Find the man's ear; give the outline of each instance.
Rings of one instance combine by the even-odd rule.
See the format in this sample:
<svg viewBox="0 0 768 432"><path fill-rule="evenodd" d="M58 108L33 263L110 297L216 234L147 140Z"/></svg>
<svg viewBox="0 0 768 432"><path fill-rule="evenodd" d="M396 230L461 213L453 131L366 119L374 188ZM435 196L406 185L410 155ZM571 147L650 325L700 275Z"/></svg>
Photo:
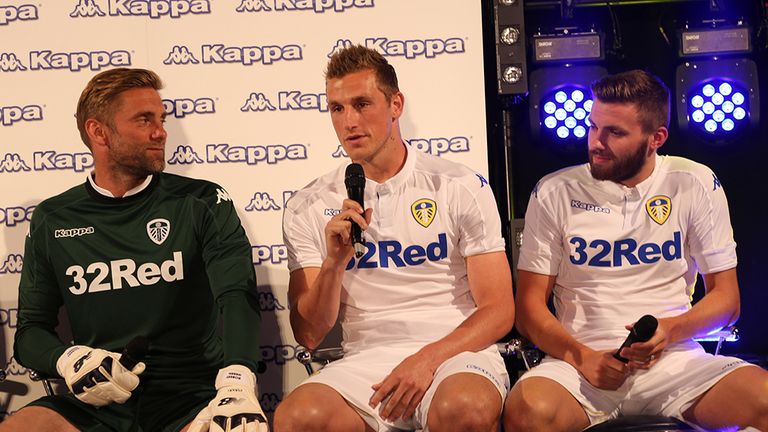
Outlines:
<svg viewBox="0 0 768 432"><path fill-rule="evenodd" d="M404 95L399 91L392 95L391 104L393 119L395 122L402 115L404 106Z"/></svg>
<svg viewBox="0 0 768 432"><path fill-rule="evenodd" d="M649 152L654 152L664 144L668 138L669 134L668 129L664 126L660 126L655 132L650 135L649 140L650 138L649 147Z"/></svg>
<svg viewBox="0 0 768 432"><path fill-rule="evenodd" d="M101 146L106 145L108 139L107 134L106 125L98 120L91 118L85 121L85 130L88 136L90 142L92 146Z"/></svg>

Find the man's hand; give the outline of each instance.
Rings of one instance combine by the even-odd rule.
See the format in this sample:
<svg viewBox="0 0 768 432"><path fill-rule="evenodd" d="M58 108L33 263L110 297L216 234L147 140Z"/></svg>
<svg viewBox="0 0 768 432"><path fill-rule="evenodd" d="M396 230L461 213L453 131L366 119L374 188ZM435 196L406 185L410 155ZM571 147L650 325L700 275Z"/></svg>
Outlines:
<svg viewBox="0 0 768 432"><path fill-rule="evenodd" d="M648 341L644 342L637 342L628 347L622 349L620 355L630 361L629 365L631 369L647 369L657 362L664 350L671 343L669 338L671 323L671 319L667 318L658 319L658 325L656 331ZM633 328L634 323L625 327L628 331Z"/></svg>
<svg viewBox="0 0 768 432"><path fill-rule="evenodd" d="M399 365L394 368L384 380L372 386L374 393L368 403L374 409L381 403L379 411L380 416L389 421L394 421L401 417L405 419L411 418L433 380L437 366L432 365L432 359L420 351L403 360Z"/></svg>
<svg viewBox="0 0 768 432"><path fill-rule="evenodd" d="M601 351L587 350L580 365L576 367L589 383L598 388L606 390L616 390L624 383L631 370L629 366L613 357L613 351Z"/></svg>
<svg viewBox="0 0 768 432"><path fill-rule="evenodd" d="M104 406L114 402L121 404L127 401L139 383L138 375L145 371L145 363L138 362L130 372L118 362L120 355L114 352L77 345L68 348L57 361L57 370L64 379L71 392L81 401L96 407Z"/></svg>
<svg viewBox="0 0 768 432"><path fill-rule="evenodd" d="M268 432L268 426L266 418L258 400L257 385L255 375L247 367L239 365L231 365L220 370L216 379L217 394L207 407L203 408L190 425L188 432Z"/></svg>
<svg viewBox="0 0 768 432"><path fill-rule="evenodd" d="M371 219L372 209L363 210L359 203L349 199L345 199L340 213L332 217L326 225L325 229L325 233L327 248L327 257L345 265L352 258L354 251L351 242L351 235L350 233L352 220L360 226L363 231L366 230Z"/></svg>

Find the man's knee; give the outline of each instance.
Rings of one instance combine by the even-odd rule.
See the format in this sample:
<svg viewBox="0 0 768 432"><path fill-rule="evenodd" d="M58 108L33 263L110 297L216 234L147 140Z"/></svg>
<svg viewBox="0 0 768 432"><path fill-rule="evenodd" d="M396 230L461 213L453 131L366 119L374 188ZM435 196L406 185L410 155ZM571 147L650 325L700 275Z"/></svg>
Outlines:
<svg viewBox="0 0 768 432"><path fill-rule="evenodd" d="M503 420L504 426L506 431L542 430L539 428L544 425L552 425L557 417L557 406L548 399L540 398L529 398L523 397L522 392L517 389L513 389L508 395L504 405Z"/></svg>
<svg viewBox="0 0 768 432"><path fill-rule="evenodd" d="M474 385L467 386L463 384L451 385L439 389L430 403L428 415L428 423L431 430L484 431L488 431L498 424L502 405L502 398L495 386L483 378L478 378L482 380Z"/></svg>
<svg viewBox="0 0 768 432"><path fill-rule="evenodd" d="M556 382L546 378L532 378L519 383L511 390L506 399L504 408L503 419L505 431L521 431L538 430L561 431L581 430L589 426L589 420L581 405L566 389Z"/></svg>
<svg viewBox="0 0 768 432"><path fill-rule="evenodd" d="M35 406L23 408L0 422L0 432L24 432L28 431L55 432L78 432L76 428L57 412L47 408Z"/></svg>
<svg viewBox="0 0 768 432"><path fill-rule="evenodd" d="M347 413L343 412L351 409L335 391L310 385L300 387L283 400L276 409L274 420L274 432L315 431L328 431L333 420Z"/></svg>

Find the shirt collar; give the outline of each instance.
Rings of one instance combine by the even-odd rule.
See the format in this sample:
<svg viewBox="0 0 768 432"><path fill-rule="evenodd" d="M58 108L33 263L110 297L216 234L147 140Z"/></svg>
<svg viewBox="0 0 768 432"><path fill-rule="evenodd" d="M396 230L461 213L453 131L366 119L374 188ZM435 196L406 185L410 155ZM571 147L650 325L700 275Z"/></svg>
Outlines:
<svg viewBox="0 0 768 432"><path fill-rule="evenodd" d="M95 170L90 172L87 178L89 182L95 191L104 196L112 198L116 198L110 191L101 187L96 184L95 179ZM153 176L150 174L141 184L136 187L129 190L121 197L126 198L130 196L135 195L139 193L148 187L152 180Z"/></svg>

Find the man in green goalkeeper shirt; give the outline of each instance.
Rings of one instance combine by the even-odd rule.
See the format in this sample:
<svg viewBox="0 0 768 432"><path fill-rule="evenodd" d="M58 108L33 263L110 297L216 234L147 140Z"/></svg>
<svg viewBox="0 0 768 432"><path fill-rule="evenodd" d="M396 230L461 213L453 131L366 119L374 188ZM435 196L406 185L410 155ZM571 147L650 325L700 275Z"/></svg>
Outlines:
<svg viewBox="0 0 768 432"><path fill-rule="evenodd" d="M15 357L21 364L50 376L62 376L72 393L38 399L0 423L0 431L128 431L135 432L178 431L267 431L267 427L257 397L255 373L259 355L258 333L260 317L250 245L228 194L217 184L163 173L166 132L163 125L166 115L158 90L163 86L158 76L149 70L119 68L100 73L91 80L79 99L76 117L81 137L94 156L94 169L85 183L40 203L34 212L25 246L25 263L20 284L18 326L15 336ZM54 331L60 306L66 309L75 345L63 344ZM133 340L137 337L145 337L149 347ZM144 357L142 362L130 361L130 357ZM129 344L123 359L120 353Z"/></svg>

